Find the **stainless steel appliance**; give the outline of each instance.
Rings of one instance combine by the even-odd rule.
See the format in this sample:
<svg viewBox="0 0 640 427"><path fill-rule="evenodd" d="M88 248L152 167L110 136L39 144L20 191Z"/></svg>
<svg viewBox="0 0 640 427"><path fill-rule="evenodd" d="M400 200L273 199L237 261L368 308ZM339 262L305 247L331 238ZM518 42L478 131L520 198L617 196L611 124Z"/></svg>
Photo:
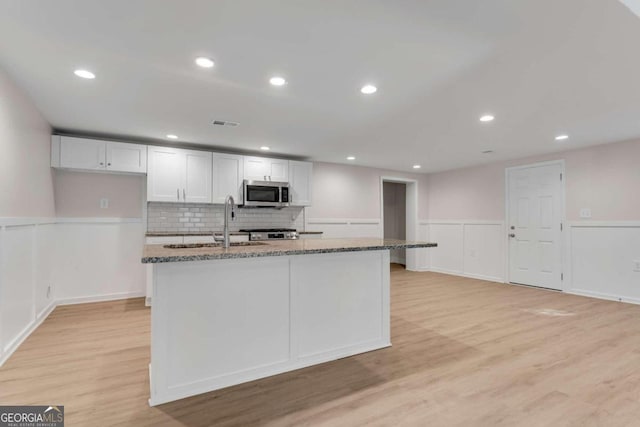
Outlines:
<svg viewBox="0 0 640 427"><path fill-rule="evenodd" d="M242 232L249 232L249 240L253 241L270 240L291 240L298 239L298 234L296 230L292 229L273 228L271 229L249 229L239 230Z"/></svg>
<svg viewBox="0 0 640 427"><path fill-rule="evenodd" d="M243 189L243 207L273 207L280 208L289 206L290 197L289 184L285 182L262 181L244 180Z"/></svg>

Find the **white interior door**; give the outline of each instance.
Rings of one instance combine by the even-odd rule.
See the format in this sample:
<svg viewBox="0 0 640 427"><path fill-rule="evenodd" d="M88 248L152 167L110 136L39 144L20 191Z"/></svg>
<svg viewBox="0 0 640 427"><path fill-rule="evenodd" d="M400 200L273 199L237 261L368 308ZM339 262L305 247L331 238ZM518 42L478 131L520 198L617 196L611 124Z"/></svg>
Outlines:
<svg viewBox="0 0 640 427"><path fill-rule="evenodd" d="M509 216L508 220L509 246L509 282L554 289L562 289L562 239L563 201L562 164L552 164L513 169L508 171L508 196Z"/></svg>

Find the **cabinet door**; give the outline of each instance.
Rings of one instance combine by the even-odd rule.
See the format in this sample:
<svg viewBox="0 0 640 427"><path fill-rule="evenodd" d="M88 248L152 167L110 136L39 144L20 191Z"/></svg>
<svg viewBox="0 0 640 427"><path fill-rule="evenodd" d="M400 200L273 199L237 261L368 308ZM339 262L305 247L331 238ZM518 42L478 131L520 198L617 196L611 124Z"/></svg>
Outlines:
<svg viewBox="0 0 640 427"><path fill-rule="evenodd" d="M184 150L185 159L185 183L183 189L183 193L184 201L191 203L211 203L212 197L212 152Z"/></svg>
<svg viewBox="0 0 640 427"><path fill-rule="evenodd" d="M185 161L184 153L179 149L163 147L148 147L148 154L147 195L147 201L178 202L183 200L183 196L182 191L184 187Z"/></svg>
<svg viewBox="0 0 640 427"><path fill-rule="evenodd" d="M312 206L312 178L313 165L311 162L289 161L289 176L291 204L293 206Z"/></svg>
<svg viewBox="0 0 640 427"><path fill-rule="evenodd" d="M250 180L254 180L263 181L268 180L268 175L270 171L270 165L269 163L270 159L259 157L248 156L244 156L244 179Z"/></svg>
<svg viewBox="0 0 640 427"><path fill-rule="evenodd" d="M60 143L60 167L67 168L91 170L105 170L105 142L101 141L83 138L70 137L62 136Z"/></svg>
<svg viewBox="0 0 640 427"><path fill-rule="evenodd" d="M147 146L143 145L112 142L106 142L106 169L111 171L137 173L147 173Z"/></svg>
<svg viewBox="0 0 640 427"><path fill-rule="evenodd" d="M213 153L213 194L212 203L224 203L226 196L231 194L234 198L236 203L241 203L243 195L242 184L243 186L243 156L236 155Z"/></svg>
<svg viewBox="0 0 640 427"><path fill-rule="evenodd" d="M281 182L288 182L289 178L289 160L272 159L268 159L269 162L268 167L268 180L272 181Z"/></svg>

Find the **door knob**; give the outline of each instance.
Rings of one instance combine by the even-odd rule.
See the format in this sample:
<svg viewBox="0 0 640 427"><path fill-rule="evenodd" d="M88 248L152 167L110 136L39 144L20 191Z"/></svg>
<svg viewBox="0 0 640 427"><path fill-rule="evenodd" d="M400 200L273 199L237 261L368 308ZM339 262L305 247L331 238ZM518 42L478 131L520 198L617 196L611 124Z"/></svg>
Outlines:
<svg viewBox="0 0 640 427"><path fill-rule="evenodd" d="M510 238L514 238L517 236L513 233L510 233L509 236Z"/></svg>

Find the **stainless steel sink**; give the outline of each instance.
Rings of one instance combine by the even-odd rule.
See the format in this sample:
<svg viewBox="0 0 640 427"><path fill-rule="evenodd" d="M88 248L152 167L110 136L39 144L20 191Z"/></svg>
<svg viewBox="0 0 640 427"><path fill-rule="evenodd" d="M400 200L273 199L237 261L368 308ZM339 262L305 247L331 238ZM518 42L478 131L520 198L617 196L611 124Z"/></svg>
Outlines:
<svg viewBox="0 0 640 427"><path fill-rule="evenodd" d="M173 249L183 249L206 248L217 248L222 247L222 243L195 243L191 244L172 244L164 245L164 248ZM249 246L256 246L265 245L268 243L253 241L247 242L231 242L230 247Z"/></svg>

